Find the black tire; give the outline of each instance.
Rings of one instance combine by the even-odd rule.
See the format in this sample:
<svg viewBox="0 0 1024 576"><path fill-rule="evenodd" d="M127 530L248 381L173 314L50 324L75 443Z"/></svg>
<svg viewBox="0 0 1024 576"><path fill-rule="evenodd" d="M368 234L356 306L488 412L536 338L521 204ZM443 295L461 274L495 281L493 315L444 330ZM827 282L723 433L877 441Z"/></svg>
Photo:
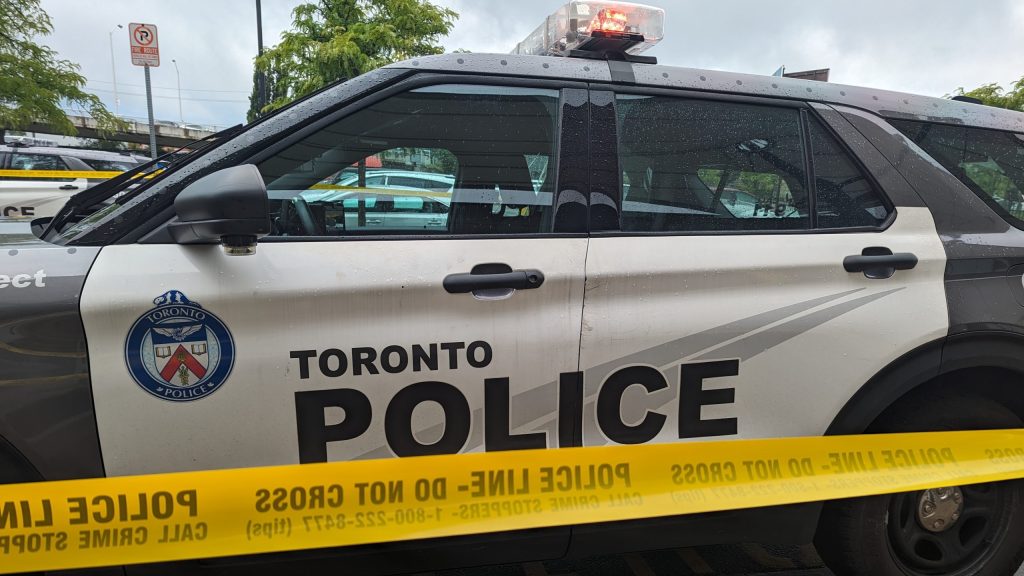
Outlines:
<svg viewBox="0 0 1024 576"><path fill-rule="evenodd" d="M963 516L938 535L925 530L917 520L917 505L922 492L831 501L825 504L815 539L816 548L828 567L838 576L1012 576L1024 558L1024 480L962 487ZM1001 404L985 398L947 394L940 396L919 396L884 415L871 427L873 433L921 431L1022 428L1024 424L1019 416Z"/></svg>

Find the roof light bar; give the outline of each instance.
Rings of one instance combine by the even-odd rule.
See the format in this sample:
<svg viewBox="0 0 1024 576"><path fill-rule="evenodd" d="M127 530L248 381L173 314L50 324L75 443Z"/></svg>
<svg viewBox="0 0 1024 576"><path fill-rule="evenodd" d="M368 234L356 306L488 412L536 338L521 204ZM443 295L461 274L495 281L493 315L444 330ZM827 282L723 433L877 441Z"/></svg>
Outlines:
<svg viewBox="0 0 1024 576"><path fill-rule="evenodd" d="M659 42L664 36L664 9L635 3L592 0L573 0L546 18L543 23L513 49L513 54L560 56L618 53L625 55L636 55Z"/></svg>

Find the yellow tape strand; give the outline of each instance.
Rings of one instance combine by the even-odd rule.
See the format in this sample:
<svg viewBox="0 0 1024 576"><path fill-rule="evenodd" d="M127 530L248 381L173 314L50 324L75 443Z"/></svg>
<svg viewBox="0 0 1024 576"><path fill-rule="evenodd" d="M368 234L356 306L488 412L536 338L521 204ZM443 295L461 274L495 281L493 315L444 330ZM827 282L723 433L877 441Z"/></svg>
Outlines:
<svg viewBox="0 0 1024 576"><path fill-rule="evenodd" d="M226 470L0 486L0 573L129 564L360 544L673 515L871 495L1024 478L1024 430L1010 430L751 440L519 451Z"/></svg>
<svg viewBox="0 0 1024 576"><path fill-rule="evenodd" d="M50 170L0 170L0 177L7 178L42 178L65 179L76 179L80 178L93 179L107 179L112 178L121 174L121 172L115 171L72 171Z"/></svg>
<svg viewBox="0 0 1024 576"><path fill-rule="evenodd" d="M112 178L121 175L123 172L115 171L71 171L49 170L0 170L0 178L45 178L61 180L85 178L92 180L102 180ZM150 178L163 171L161 169L157 169L141 175L134 175L133 178Z"/></svg>

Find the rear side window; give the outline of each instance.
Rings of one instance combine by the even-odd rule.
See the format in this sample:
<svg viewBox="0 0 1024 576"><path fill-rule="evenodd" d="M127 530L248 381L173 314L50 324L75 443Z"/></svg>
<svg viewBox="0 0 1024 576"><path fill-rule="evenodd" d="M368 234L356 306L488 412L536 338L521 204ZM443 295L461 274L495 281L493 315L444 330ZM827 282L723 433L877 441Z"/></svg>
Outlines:
<svg viewBox="0 0 1024 576"><path fill-rule="evenodd" d="M887 206L868 178L854 163L837 141L816 119L810 118L809 131L815 182L817 227L822 228L852 228L881 226L890 214Z"/></svg>
<svg viewBox="0 0 1024 576"><path fill-rule="evenodd" d="M623 198L621 214L622 231L680 232L809 229L804 151L799 110L655 96L618 95L616 103Z"/></svg>
<svg viewBox="0 0 1024 576"><path fill-rule="evenodd" d="M1015 226L1024 228L1024 136L1012 133L986 129L944 125L924 122L890 120L891 124L901 131L984 200L998 213Z"/></svg>
<svg viewBox="0 0 1024 576"><path fill-rule="evenodd" d="M622 182L621 230L645 232L726 232L864 228L882 226L890 214L887 202L836 139L817 119L795 108L655 96L619 95L616 102Z"/></svg>

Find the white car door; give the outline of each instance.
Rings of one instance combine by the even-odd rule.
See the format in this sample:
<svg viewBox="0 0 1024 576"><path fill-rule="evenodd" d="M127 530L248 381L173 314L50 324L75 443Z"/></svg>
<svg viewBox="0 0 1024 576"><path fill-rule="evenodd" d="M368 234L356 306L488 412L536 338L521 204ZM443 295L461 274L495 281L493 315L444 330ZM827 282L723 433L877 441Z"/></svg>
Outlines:
<svg viewBox="0 0 1024 576"><path fill-rule="evenodd" d="M105 472L116 475L552 446L572 442L573 428L557 426L560 375L577 372L587 238L584 233L554 234L555 178L541 191L534 190L525 155L556 155L561 92L552 89L452 85L418 88L372 104L257 162L270 190L275 231L248 257L227 256L220 247L149 244L107 246L97 258L81 297ZM407 168L459 176L446 225L426 235L422 229L343 227L349 207L322 194L306 202L299 194L332 173L374 154L401 165L429 147L436 163Z"/></svg>
<svg viewBox="0 0 1024 576"><path fill-rule="evenodd" d="M636 93L616 96L619 160L624 190L618 229L594 235L588 253L581 359L585 375L584 444L664 442L706 438L822 435L844 404L876 373L907 351L945 335L948 326L943 281L945 255L928 209L919 206L892 206L820 120L796 105L694 99ZM752 208L731 204L739 196L756 198Z"/></svg>

